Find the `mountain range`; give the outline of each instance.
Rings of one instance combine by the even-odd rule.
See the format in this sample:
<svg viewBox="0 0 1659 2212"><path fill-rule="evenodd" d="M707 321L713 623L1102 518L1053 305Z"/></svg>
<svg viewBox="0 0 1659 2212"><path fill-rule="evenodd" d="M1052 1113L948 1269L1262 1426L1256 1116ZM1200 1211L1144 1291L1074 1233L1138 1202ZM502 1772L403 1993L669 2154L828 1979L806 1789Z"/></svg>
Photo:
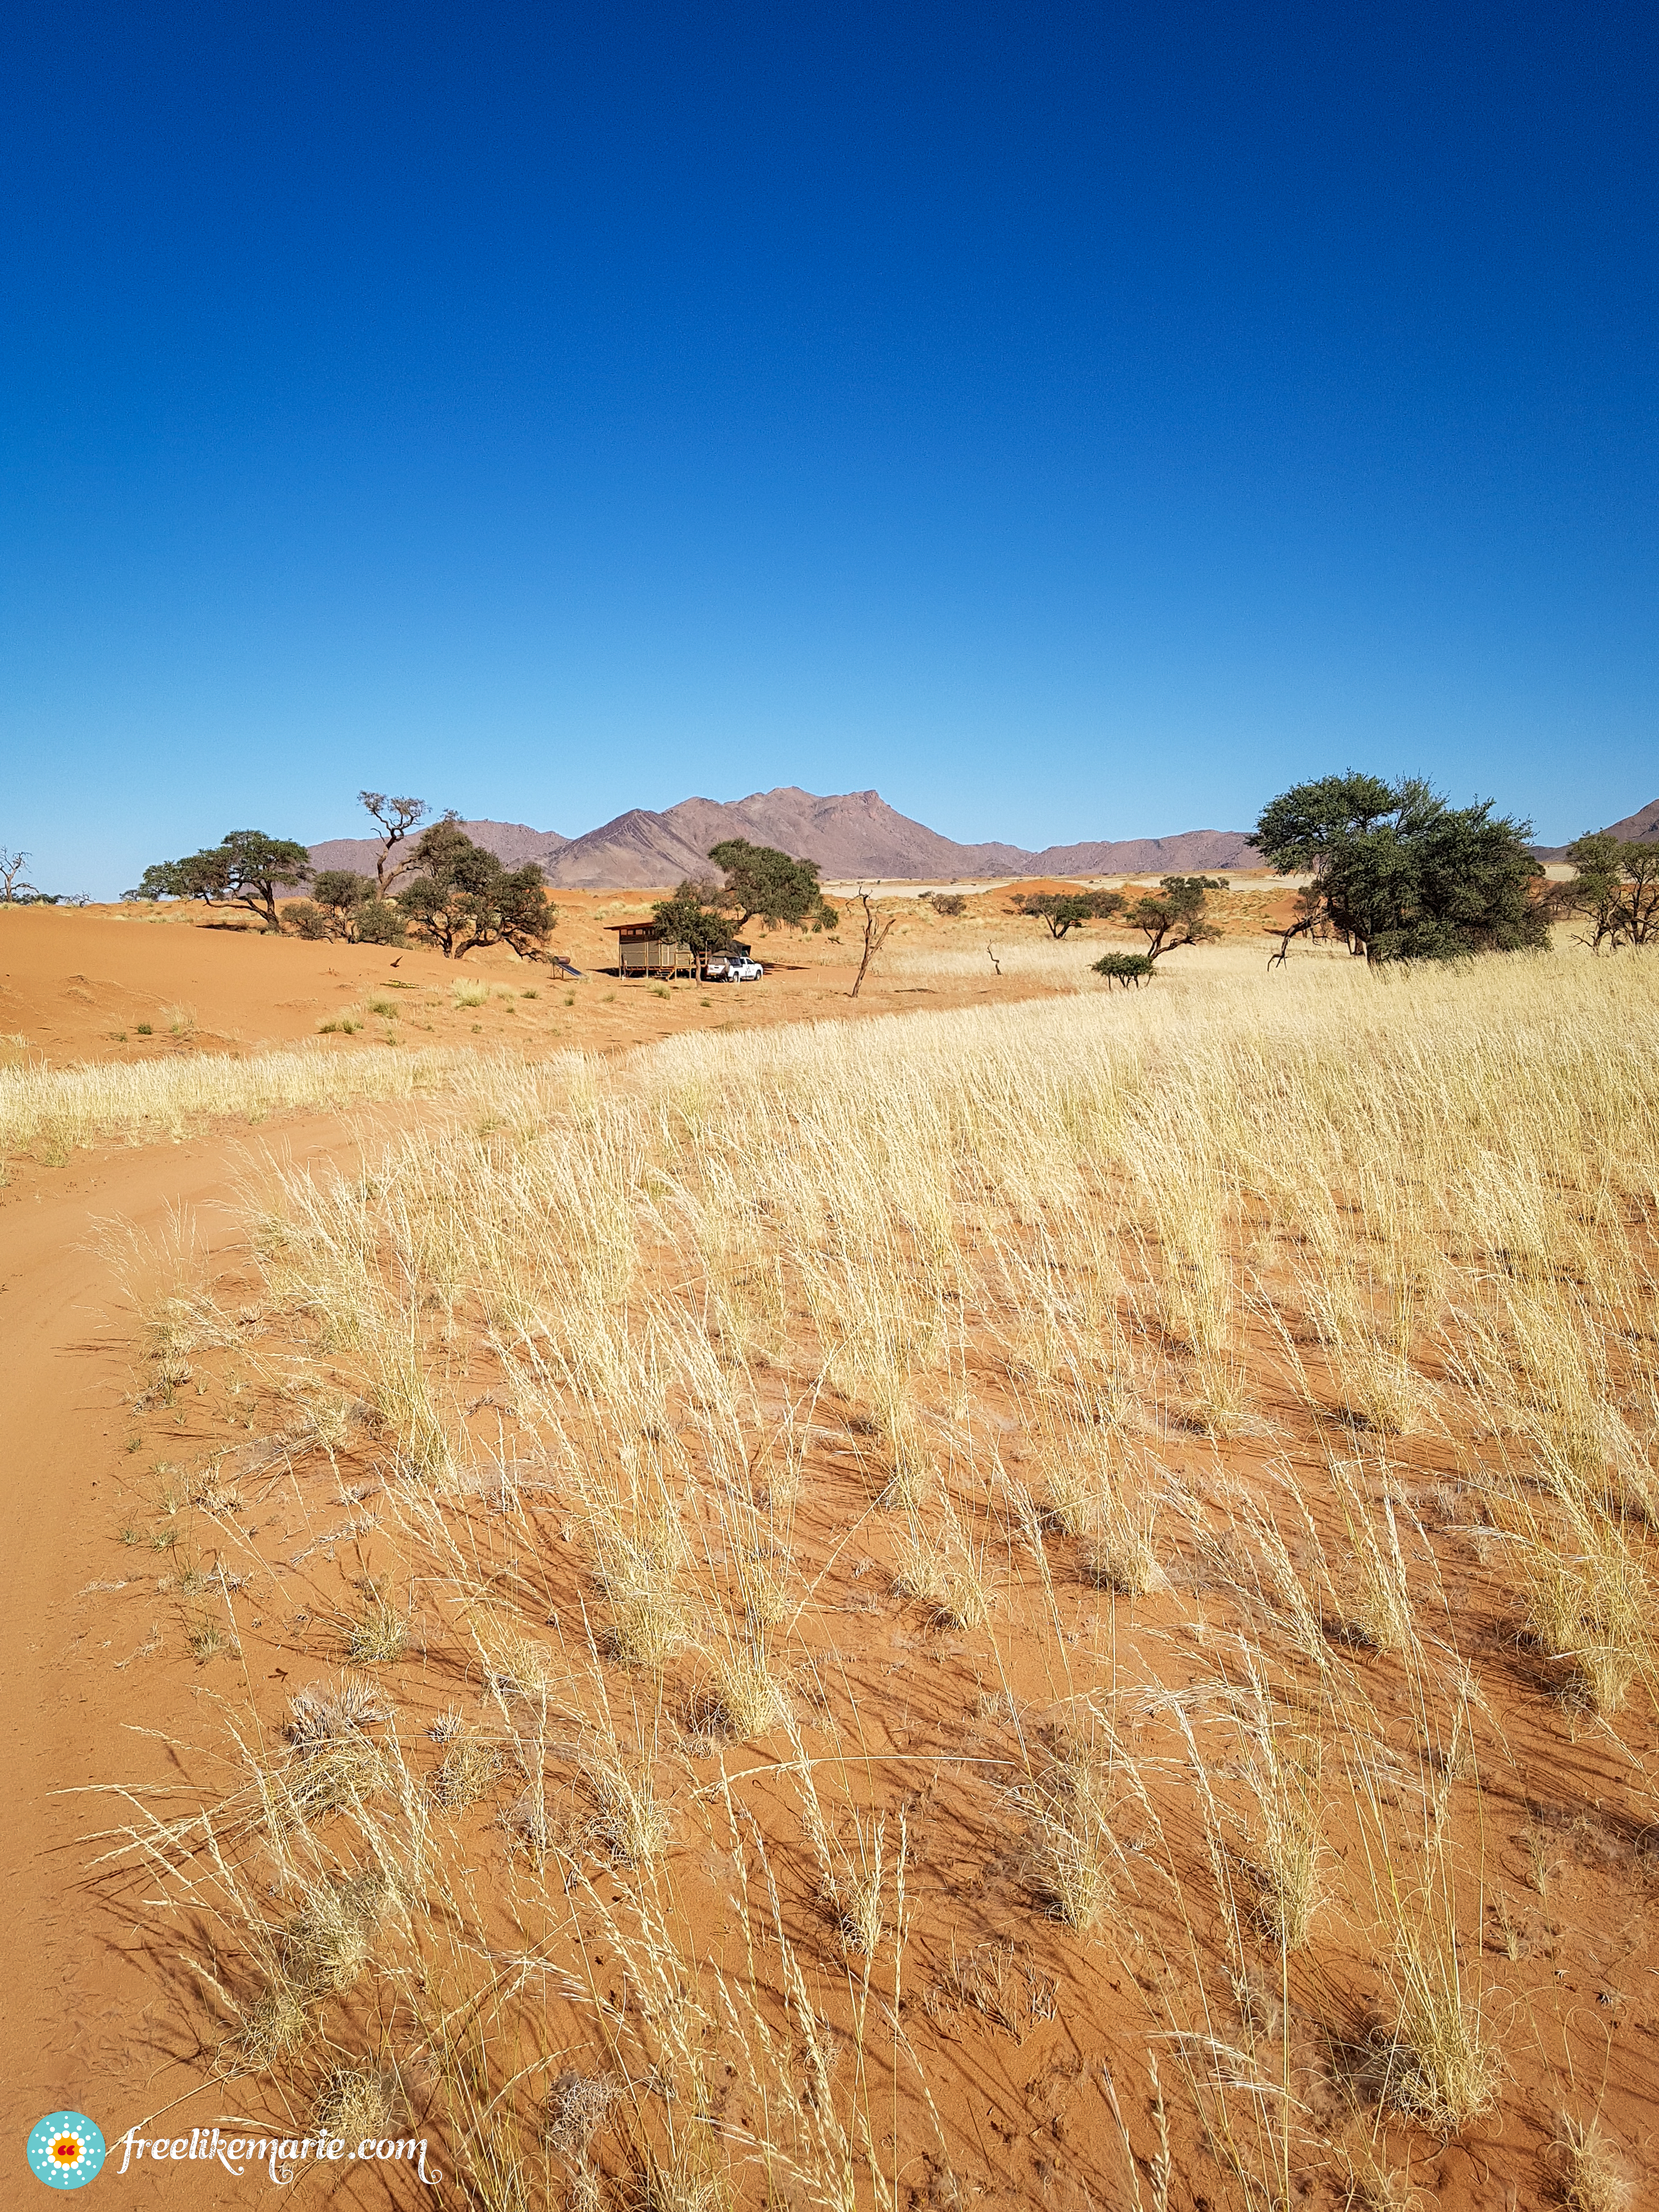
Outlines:
<svg viewBox="0 0 1659 2212"><path fill-rule="evenodd" d="M1607 825L1606 832L1621 842L1659 842L1659 799L1656 799L1621 821ZM1535 858L1547 862L1563 860L1566 856L1567 846L1555 848L1533 847L1528 848Z"/></svg>
<svg viewBox="0 0 1659 2212"><path fill-rule="evenodd" d="M1260 865L1245 831L1200 830L1160 838L1085 842L1032 851L1001 842L959 844L891 808L873 790L820 797L791 786L727 803L693 797L660 812L635 808L574 839L523 825L476 819L459 826L510 866L537 860L554 886L591 889L656 889L708 871L708 848L725 839L741 836L817 862L825 880L903 880L1018 875L1063 877L1199 871ZM375 840L342 838L309 847L313 866L372 873L379 848Z"/></svg>

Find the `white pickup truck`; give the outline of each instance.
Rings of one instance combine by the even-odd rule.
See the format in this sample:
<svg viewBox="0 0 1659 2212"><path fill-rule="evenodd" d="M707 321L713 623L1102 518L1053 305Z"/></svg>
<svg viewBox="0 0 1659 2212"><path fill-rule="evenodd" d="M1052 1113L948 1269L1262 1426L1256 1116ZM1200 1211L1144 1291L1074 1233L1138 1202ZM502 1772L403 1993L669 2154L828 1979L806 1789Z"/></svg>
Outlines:
<svg viewBox="0 0 1659 2212"><path fill-rule="evenodd" d="M764 973L762 964L747 956L732 956L715 955L709 959L705 970L705 980L711 981L725 981L737 982L761 980Z"/></svg>

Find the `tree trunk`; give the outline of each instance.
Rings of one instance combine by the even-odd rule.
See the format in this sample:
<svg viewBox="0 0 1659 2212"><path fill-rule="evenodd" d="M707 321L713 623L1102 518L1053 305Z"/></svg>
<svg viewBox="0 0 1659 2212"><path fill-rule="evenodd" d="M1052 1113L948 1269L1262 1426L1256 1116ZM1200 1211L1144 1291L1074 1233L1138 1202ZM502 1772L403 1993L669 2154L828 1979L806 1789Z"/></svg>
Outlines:
<svg viewBox="0 0 1659 2212"><path fill-rule="evenodd" d="M866 893L860 890L857 896L864 909L863 939L864 947L859 970L849 996L855 1000L859 995L864 981L872 962L895 923L896 916L889 916L878 925Z"/></svg>

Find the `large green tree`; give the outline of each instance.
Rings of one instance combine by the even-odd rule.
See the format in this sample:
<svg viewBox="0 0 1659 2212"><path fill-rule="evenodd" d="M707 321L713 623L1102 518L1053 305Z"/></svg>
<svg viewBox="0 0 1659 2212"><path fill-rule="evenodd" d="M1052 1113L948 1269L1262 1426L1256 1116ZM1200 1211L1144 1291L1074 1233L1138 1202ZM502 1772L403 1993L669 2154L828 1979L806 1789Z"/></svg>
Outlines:
<svg viewBox="0 0 1659 2212"><path fill-rule="evenodd" d="M175 861L158 863L148 868L137 888L124 894L130 900L198 897L209 904L240 904L257 915L269 933L279 933L282 925L277 903L279 891L304 884L313 872L307 848L295 841L274 838L255 830L228 833L219 845Z"/></svg>
<svg viewBox="0 0 1659 2212"><path fill-rule="evenodd" d="M724 882L712 899L731 915L733 930L740 930L757 918L769 932L781 927L817 931L837 927L840 915L823 898L817 863L793 859L778 848L758 846L742 837L722 841L709 851L709 859L723 872Z"/></svg>
<svg viewBox="0 0 1659 2212"><path fill-rule="evenodd" d="M692 957L696 973L701 976L710 956L727 951L735 941L735 925L723 902L723 894L710 878L702 878L684 879L669 899L655 903L652 914L667 943L684 946Z"/></svg>
<svg viewBox="0 0 1659 2212"><path fill-rule="evenodd" d="M1534 891L1544 872L1526 849L1531 823L1494 815L1491 799L1455 809L1425 780L1408 778L1392 783L1351 770L1295 787L1264 807L1251 841L1277 872L1310 874L1273 961L1282 961L1293 938L1308 933L1335 933L1371 963L1412 958L1454 959L1486 951L1542 948L1548 944L1548 913Z"/></svg>
<svg viewBox="0 0 1659 2212"><path fill-rule="evenodd" d="M395 902L414 933L436 946L447 958L461 959L471 951L504 944L525 957L538 957L556 921L556 908L547 900L541 866L532 862L509 872L497 856L469 838L453 815L447 815L424 831L414 854L420 873L396 896Z"/></svg>

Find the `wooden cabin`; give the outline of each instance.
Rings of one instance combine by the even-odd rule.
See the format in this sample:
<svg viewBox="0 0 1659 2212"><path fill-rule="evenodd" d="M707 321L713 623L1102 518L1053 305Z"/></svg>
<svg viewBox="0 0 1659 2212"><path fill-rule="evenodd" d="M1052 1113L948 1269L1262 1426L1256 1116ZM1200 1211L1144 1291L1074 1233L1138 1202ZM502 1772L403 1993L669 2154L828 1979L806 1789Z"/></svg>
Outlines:
<svg viewBox="0 0 1659 2212"><path fill-rule="evenodd" d="M623 975L672 975L684 973L695 976L700 973L699 957L687 945L667 939L655 921L611 926L618 941L617 972ZM735 944L726 950L733 955L750 956L750 945Z"/></svg>
<svg viewBox="0 0 1659 2212"><path fill-rule="evenodd" d="M659 925L653 921L612 926L617 939L617 969L620 975L661 975L677 974L695 965L689 947L665 938Z"/></svg>

